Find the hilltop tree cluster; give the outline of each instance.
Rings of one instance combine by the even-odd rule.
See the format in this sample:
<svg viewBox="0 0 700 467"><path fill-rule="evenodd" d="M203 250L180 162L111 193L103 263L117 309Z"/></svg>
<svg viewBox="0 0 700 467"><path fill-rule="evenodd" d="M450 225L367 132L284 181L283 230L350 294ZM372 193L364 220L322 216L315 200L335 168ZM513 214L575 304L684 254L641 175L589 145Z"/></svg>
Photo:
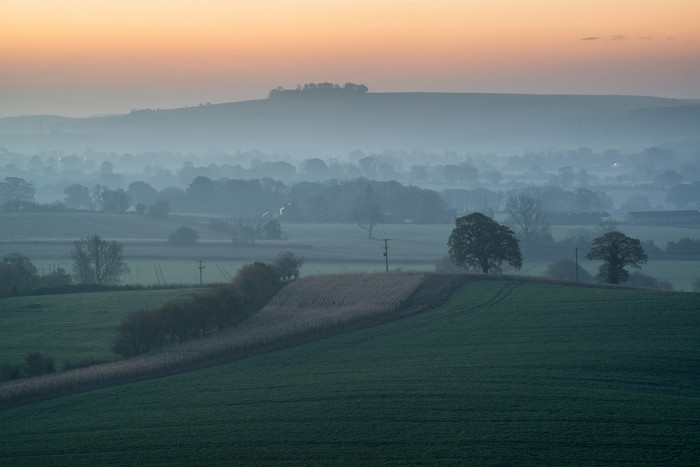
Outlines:
<svg viewBox="0 0 700 467"><path fill-rule="evenodd" d="M269 98L273 99L277 98L297 96L308 96L312 97L319 96L354 96L366 93L368 90L367 86L360 84L355 84L349 82L342 86L332 83L324 82L322 83L308 83L303 85L299 85L294 89L286 89L279 87L274 89L269 92Z"/></svg>

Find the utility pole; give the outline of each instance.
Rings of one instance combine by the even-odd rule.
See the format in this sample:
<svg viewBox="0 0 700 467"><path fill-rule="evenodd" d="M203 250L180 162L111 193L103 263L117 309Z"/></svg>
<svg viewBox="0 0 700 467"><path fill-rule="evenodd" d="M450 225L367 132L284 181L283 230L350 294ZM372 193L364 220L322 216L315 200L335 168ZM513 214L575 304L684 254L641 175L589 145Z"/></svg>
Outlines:
<svg viewBox="0 0 700 467"><path fill-rule="evenodd" d="M198 260L199 266L198 265L199 273L200 283L200 287L202 287L202 270L206 267L202 265L203 260Z"/></svg>
<svg viewBox="0 0 700 467"><path fill-rule="evenodd" d="M575 247L575 253L576 275L576 285L578 288L579 283L579 279L578 262L578 247Z"/></svg>
<svg viewBox="0 0 700 467"><path fill-rule="evenodd" d="M383 239L384 243L384 251L383 256L385 257L386 271L388 274L389 270L388 250L388 238L385 238Z"/></svg>

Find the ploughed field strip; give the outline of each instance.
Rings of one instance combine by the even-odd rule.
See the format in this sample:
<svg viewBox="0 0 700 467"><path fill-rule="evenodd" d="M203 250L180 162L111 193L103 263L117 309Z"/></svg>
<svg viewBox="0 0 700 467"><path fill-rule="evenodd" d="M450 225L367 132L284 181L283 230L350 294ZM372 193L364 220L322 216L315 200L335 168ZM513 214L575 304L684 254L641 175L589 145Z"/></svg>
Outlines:
<svg viewBox="0 0 700 467"><path fill-rule="evenodd" d="M266 346L282 347L312 338L318 333L335 329L379 315L392 320L391 312L398 316L399 308L417 291L430 275L426 273L385 273L370 274L362 273L306 277L290 283L262 310L236 327L216 333L207 338L184 342L147 355L33 378L15 380L0 385L0 405L10 405L24 400L29 401L100 386L163 375L218 363L265 350Z"/></svg>
<svg viewBox="0 0 700 467"><path fill-rule="evenodd" d="M115 386L0 411L1 458L9 465L136 465L316 465L321 464L404 465L412 463L458 465L698 465L700 438L700 357L697 352L698 295L649 291L598 289L529 282L469 280L441 307L392 321L217 366L156 379ZM284 306L271 304L270 317L286 313ZM314 309L315 299L308 298L307 309Z"/></svg>

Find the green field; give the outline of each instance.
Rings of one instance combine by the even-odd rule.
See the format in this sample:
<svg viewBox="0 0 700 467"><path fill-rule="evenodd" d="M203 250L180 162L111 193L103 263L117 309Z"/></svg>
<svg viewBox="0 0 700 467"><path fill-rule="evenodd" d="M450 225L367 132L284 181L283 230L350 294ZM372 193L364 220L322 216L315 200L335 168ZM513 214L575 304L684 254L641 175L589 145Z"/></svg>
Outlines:
<svg viewBox="0 0 700 467"><path fill-rule="evenodd" d="M75 362L91 358L100 361L115 360L121 358L111 351L111 344L116 335L116 328L128 313L139 309L155 307L171 299L190 297L195 289L167 289L84 293L21 297L0 298L0 362L15 365L22 363L25 355L33 351L41 351L54 360L58 368L66 361Z"/></svg>
<svg viewBox="0 0 700 467"><path fill-rule="evenodd" d="M47 273L60 267L72 273L71 249L73 240L94 233L121 241L131 272L122 278L122 283L151 285L164 284L199 284L198 260L204 260L203 282L208 283L220 282L235 274L240 267L255 261L271 262L279 252L290 250L307 260L301 275L348 272L372 272L385 270L384 238L388 239L390 270L433 270L436 261L447 254L447 241L454 224L380 224L375 229L373 239L368 239L366 232L353 223L308 223L286 222L282 224L283 241L260 241L253 245L233 245L225 234L213 232L206 227L209 219L202 217L174 217L164 220L155 220L145 216L91 213L0 213L0 256L13 252L19 252L29 257L41 273ZM700 277L700 261L652 261L642 267L640 272L672 283L676 290L692 291L692 282ZM643 241L653 240L660 247L683 238L700 238L700 228L684 227L637 226L620 224L617 230ZM506 272L527 275L541 275L549 263L558 258L574 259L574 248L550 247L543 252L553 259L533 259L525 255L522 270ZM201 241L192 247L178 247L167 244L166 237L180 225L187 225L199 231ZM584 228L595 233L597 226L554 225L551 230L555 240L563 240L573 228ZM584 259L581 253L579 264L595 275L599 264Z"/></svg>
<svg viewBox="0 0 700 467"><path fill-rule="evenodd" d="M443 307L397 321L194 372L87 392L0 411L1 458L6 465L326 465L330 464L565 465L697 465L700 460L700 358L698 354L699 294L579 288L540 283L478 280L467 284Z"/></svg>

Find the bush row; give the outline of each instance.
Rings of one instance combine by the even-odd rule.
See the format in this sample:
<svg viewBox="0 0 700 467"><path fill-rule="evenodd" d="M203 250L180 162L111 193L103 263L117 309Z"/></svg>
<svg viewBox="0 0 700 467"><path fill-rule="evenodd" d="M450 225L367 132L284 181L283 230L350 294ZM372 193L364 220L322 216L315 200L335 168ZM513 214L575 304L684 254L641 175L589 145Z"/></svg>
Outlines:
<svg viewBox="0 0 700 467"><path fill-rule="evenodd" d="M278 290L281 284L278 269L274 266L257 262L241 268L231 284L219 286L207 291L197 292L190 299L169 301L154 309L143 309L130 313L118 327L112 350L123 357L128 358L160 349L164 346L199 338L228 327L234 326L260 309Z"/></svg>

